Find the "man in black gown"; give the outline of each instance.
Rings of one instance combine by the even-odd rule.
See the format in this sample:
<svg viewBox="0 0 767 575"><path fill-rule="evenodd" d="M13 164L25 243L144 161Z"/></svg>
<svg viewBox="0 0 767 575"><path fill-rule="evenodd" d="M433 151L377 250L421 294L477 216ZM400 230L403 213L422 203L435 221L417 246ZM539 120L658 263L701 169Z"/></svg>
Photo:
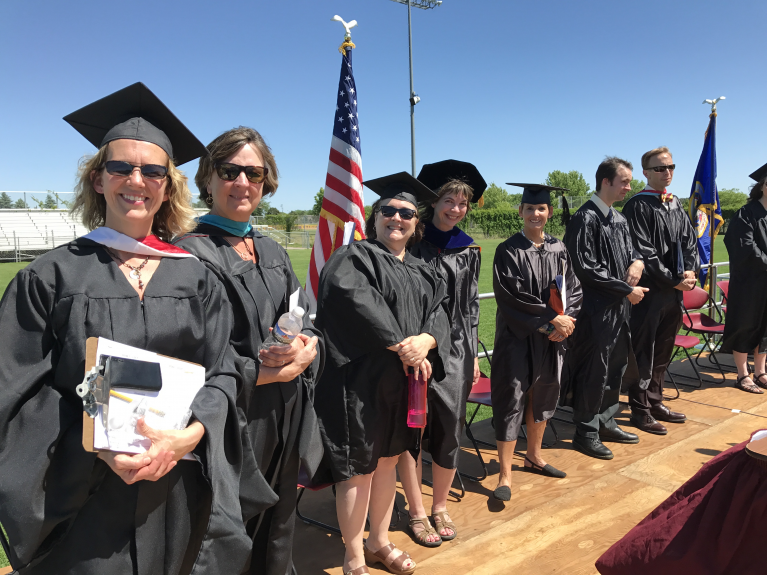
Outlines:
<svg viewBox="0 0 767 575"><path fill-rule="evenodd" d="M659 421L681 423L686 419L684 414L671 411L663 403L663 380L673 352L675 338L682 321L682 291L689 291L695 287L698 263L697 236L684 209L678 199L665 190L673 179L674 163L668 148L660 147L645 153L642 158L643 172L648 182L644 191L631 198L625 205L623 213L629 224L634 246L645 262L645 271L638 285L649 288L647 296L632 312L630 321L632 341L636 362L631 362L624 377L632 413L631 422L642 431L665 436L667 430Z"/></svg>
<svg viewBox="0 0 767 575"><path fill-rule="evenodd" d="M618 158L605 158L596 171L596 193L578 210L569 224L564 240L571 257L575 273L582 285L583 303L576 329L570 339L563 377L561 405L572 407L576 433L573 440L574 448L587 455L601 459L613 459L613 453L601 442L638 443L638 436L619 429L613 417L619 411L619 396L621 383L631 349L631 339L628 322L632 304L640 302L648 288L637 287L644 266L640 254L633 248L627 222L621 214L611 207L614 202L622 200L630 189L632 164Z"/></svg>

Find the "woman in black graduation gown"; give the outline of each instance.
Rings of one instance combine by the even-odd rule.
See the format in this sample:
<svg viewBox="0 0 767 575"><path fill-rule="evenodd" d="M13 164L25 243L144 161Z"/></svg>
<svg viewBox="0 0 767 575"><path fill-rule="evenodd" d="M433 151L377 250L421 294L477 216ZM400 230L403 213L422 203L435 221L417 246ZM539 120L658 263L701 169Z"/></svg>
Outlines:
<svg viewBox="0 0 767 575"><path fill-rule="evenodd" d="M559 398L561 373L568 337L575 327L575 319L581 307L582 291L567 250L563 242L545 233L543 229L553 213L550 192L561 188L528 184L510 184L524 187L519 213L523 221L523 229L498 246L493 265L493 288L497 301L496 329L491 379L491 396L493 408L493 419L501 467L498 484L494 492L495 499L510 500L512 461L523 418L527 426L527 451L523 467L550 477L562 478L567 475L545 462L541 448L547 421L554 415ZM557 285L557 276L565 282Z"/></svg>
<svg viewBox="0 0 767 575"><path fill-rule="evenodd" d="M0 336L4 352L0 376L0 521L8 533L11 565L22 575L77 574L141 575L238 572L247 560L251 544L242 524L237 489L241 456L235 400L237 380L228 345L231 314L224 289L195 257L166 243L172 234L188 231L193 223L186 177L174 167L200 156L206 149L143 84L137 83L73 113L65 119L100 149L82 164L74 209L93 232L43 255L17 274L5 293L0 308ZM206 382L192 403L193 421L184 431L153 431L140 420L137 430L153 441L146 454L88 453L82 447L83 405L75 390L84 375L86 338L98 336L206 366ZM196 461L178 461L189 452Z"/></svg>
<svg viewBox="0 0 767 575"><path fill-rule="evenodd" d="M745 391L760 394L764 392L759 387L767 389L767 374L765 370L765 359L767 355L767 193L767 174L761 176L751 190L749 200L735 215L731 220L724 239L730 259L730 280L722 348L723 353L732 353L738 370L736 387ZM748 353L753 353L755 373L750 377L748 361Z"/></svg>
<svg viewBox="0 0 767 575"><path fill-rule="evenodd" d="M437 193L431 201L423 204L421 220L425 223L424 238L409 249L410 253L428 263L444 276L447 282L448 306L451 318L451 347L444 379L431 381L428 397L428 422L424 437L428 442L428 449L433 459L433 497L430 517L436 532L431 528L422 500L422 465L407 452L400 456L398 471L408 502L411 529L418 542L430 547L441 545L441 540L453 540L458 533L447 511L447 498L458 464L461 435L465 421L466 401L472 386L479 379L478 350L478 331L479 315L478 282L480 267L480 249L467 234L455 226L466 217L469 202L478 202L487 184L473 164L452 160L424 165L417 179Z"/></svg>
<svg viewBox="0 0 767 575"><path fill-rule="evenodd" d="M195 231L175 241L177 245L195 255L223 282L232 306L234 321L231 343L244 387L236 404L246 427L243 437L244 466L241 483L241 501L249 535L253 538L253 555L247 573L283 575L292 571L292 546L299 467L302 462L310 475L315 470L321 458L322 448L311 399L316 375L320 374L322 354L308 312L304 316L304 328L289 347L274 346L263 352L259 361L259 348L281 316L297 305L308 311L308 299L294 273L286 251L274 241L259 234L248 222L264 195L274 194L278 185L278 172L273 154L259 133L251 128L240 127L223 133L208 145L208 155L201 159L195 180L202 200L212 207L210 213L201 217ZM275 504L261 514L253 515L251 502L273 497ZM263 486L255 480L260 468L271 488L262 494L258 492Z"/></svg>
<svg viewBox="0 0 767 575"><path fill-rule="evenodd" d="M368 572L365 563L383 562L394 573L412 573L415 563L388 541L388 527L394 502L397 458L406 450L418 454L421 430L407 427L408 401L407 367L443 380L450 344L444 279L430 266L406 251L407 245L420 239L422 227L417 214L418 196L425 200L434 194L409 174L401 173L367 182L366 186L381 196L365 224L368 239L339 248L328 260L321 272L318 294L317 326L323 333L327 347L326 366L318 385L315 404L325 447L323 463L330 481L337 483L337 513L346 548L342 571L356 575ZM363 535L369 509L370 534L363 548Z"/></svg>

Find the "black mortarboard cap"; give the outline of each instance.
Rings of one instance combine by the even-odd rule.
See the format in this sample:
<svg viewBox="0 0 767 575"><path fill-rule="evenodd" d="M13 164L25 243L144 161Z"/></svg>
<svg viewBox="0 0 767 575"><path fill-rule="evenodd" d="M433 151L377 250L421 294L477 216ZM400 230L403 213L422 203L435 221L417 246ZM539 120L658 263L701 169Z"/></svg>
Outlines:
<svg viewBox="0 0 767 575"><path fill-rule="evenodd" d="M516 183L508 183L506 184L523 188L522 200L521 203L531 204L535 205L542 204L547 204L551 205L550 191L570 191L569 189L538 184Z"/></svg>
<svg viewBox="0 0 767 575"><path fill-rule="evenodd" d="M173 159L176 165L181 165L208 153L206 148L192 133L167 107L163 102L142 83L138 82L92 103L64 117L66 121L96 147L100 148L108 142L120 139L130 139L150 142L159 146Z"/></svg>
<svg viewBox="0 0 767 575"><path fill-rule="evenodd" d="M472 203L478 202L487 187L487 183L473 164L466 162L454 160L446 160L438 162L424 165L421 170L417 179L436 192L446 183L453 179L461 180L468 184L473 189Z"/></svg>
<svg viewBox="0 0 767 575"><path fill-rule="evenodd" d="M432 190L406 171L363 182L364 185L377 194L383 199L397 199L410 202L417 208L419 202L430 202L435 200L437 196Z"/></svg>
<svg viewBox="0 0 767 575"><path fill-rule="evenodd" d="M767 175L767 164L765 164L751 174L750 175L749 177L757 182L765 176Z"/></svg>

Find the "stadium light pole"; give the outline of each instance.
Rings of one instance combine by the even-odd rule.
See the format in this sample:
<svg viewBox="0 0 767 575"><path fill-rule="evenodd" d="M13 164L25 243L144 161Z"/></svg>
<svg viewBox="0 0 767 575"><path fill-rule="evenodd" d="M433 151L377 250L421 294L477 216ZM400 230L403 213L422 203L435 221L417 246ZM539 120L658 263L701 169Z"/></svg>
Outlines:
<svg viewBox="0 0 767 575"><path fill-rule="evenodd" d="M410 94L410 99L411 139L411 169L413 177L416 177L415 135L414 118L414 109L416 104L420 101L420 97L417 96L414 91L413 72L412 39L411 6L426 10L434 8L442 4L442 0L391 0L398 3L408 5L408 23L409 45Z"/></svg>

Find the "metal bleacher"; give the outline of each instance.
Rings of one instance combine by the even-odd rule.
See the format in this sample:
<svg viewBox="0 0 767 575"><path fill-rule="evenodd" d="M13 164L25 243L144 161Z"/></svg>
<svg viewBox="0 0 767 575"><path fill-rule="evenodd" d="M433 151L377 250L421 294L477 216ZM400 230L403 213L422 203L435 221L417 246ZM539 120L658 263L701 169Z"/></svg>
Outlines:
<svg viewBox="0 0 767 575"><path fill-rule="evenodd" d="M53 248L66 243L87 232L82 223L72 218L66 210L38 210L16 209L1 209L0 214L0 251L5 255L2 259L6 261L13 259L17 261L31 258Z"/></svg>

